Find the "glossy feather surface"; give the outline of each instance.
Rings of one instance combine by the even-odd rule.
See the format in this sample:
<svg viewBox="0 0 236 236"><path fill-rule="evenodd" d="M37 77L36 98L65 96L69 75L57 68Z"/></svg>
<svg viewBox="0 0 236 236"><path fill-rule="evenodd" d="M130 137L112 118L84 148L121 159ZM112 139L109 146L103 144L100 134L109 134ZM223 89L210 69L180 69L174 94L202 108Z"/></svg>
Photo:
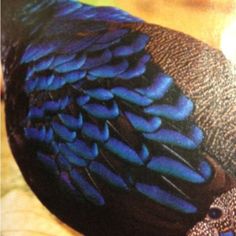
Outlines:
<svg viewBox="0 0 236 236"><path fill-rule="evenodd" d="M71 223L65 216L66 221L89 235L96 235L96 230L88 229L86 222L90 217L92 221L101 216L95 228L104 225L110 214L115 213L115 218L122 223L120 231L112 224L110 228L119 235L125 235L132 229L126 223L145 225L144 232L150 235L159 230L163 234L169 225L173 226L165 235L178 235L174 231L184 232L204 213L213 197L209 195L205 203L196 193L211 191L212 184L216 193L229 188L233 182L223 173L204 148L206 131L195 122L194 117L196 106L195 101L187 95L176 85L174 77L169 75L156 61L149 49L153 37L139 28L144 26L142 21L120 10L112 8L96 8L73 1L50 1L27 6L24 12L31 12L22 19L28 26L36 16L40 18L40 12L50 9L51 15L45 25L36 30L31 28L31 37L27 38L28 44L23 47L16 70L24 71L21 75L21 90L26 100L23 117L18 125L20 135L24 141L23 156L25 151L33 161L32 168L36 168L39 177L28 171L28 175L41 183L44 173L54 185L59 187L59 198L68 200L84 213ZM50 193L46 197L36 185L32 187L45 202L59 217L64 218L56 205L50 206ZM134 198L134 209L126 206ZM158 225L153 225L153 218L157 214ZM176 220L184 222L182 226L173 224ZM69 203L65 202L61 208L67 209ZM142 216L146 214L151 218L145 221ZM226 180L218 184L217 180L221 177ZM9 130L16 128L9 122ZM138 228L135 232L139 235L142 231ZM150 213L152 208L156 208L156 212ZM130 221L134 216L136 221ZM128 211L122 213L123 209Z"/></svg>

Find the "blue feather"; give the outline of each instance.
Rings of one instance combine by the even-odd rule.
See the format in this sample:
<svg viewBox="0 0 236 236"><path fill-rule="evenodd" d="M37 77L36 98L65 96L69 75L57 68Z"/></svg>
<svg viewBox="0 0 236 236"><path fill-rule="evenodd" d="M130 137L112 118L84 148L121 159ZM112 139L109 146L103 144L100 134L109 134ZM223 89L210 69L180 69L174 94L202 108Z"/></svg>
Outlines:
<svg viewBox="0 0 236 236"><path fill-rule="evenodd" d="M220 231L219 236L235 236L235 233L232 231L228 231L226 232L221 232Z"/></svg>
<svg viewBox="0 0 236 236"><path fill-rule="evenodd" d="M144 96L139 94L140 93L135 92L124 87L116 87L111 90L111 91L114 95L123 99L127 101L135 104L141 106L145 106L150 105L153 101L150 99Z"/></svg>
<svg viewBox="0 0 236 236"><path fill-rule="evenodd" d="M70 174L70 175L75 186L82 192L86 199L90 201L94 204L96 205L100 205L100 206L105 204L105 202L102 196L90 183L85 180L85 178L80 175L77 170L72 170Z"/></svg>
<svg viewBox="0 0 236 236"><path fill-rule="evenodd" d="M74 1L70 1L68 2L64 2L59 5L60 7L60 8L57 12L56 16L58 17L61 16L59 17L65 16L72 13L76 11L82 7L82 4L77 1L73 2Z"/></svg>
<svg viewBox="0 0 236 236"><path fill-rule="evenodd" d="M70 17L72 19L80 19L85 20L87 19L101 21L107 21L126 22L141 22L143 21L138 18L134 17L123 11L119 9L111 7L94 7L87 5L83 4L79 11L76 11L72 13L67 17Z"/></svg>
<svg viewBox="0 0 236 236"><path fill-rule="evenodd" d="M50 1L50 0L48 1L42 1L32 4L33 3L29 3L24 7L24 11L28 13L28 16L29 14L30 16L29 11L31 14L41 10L42 9L54 3L52 2L54 1Z"/></svg>
<svg viewBox="0 0 236 236"><path fill-rule="evenodd" d="M205 179L200 174L193 170L191 168L180 162L169 158L167 157L162 156L158 157L153 157L151 161L148 163L147 167L152 170L158 172L158 173L170 176L184 180L188 182L195 183L204 183Z"/></svg>
<svg viewBox="0 0 236 236"><path fill-rule="evenodd" d="M112 52L113 56L116 57L124 57L132 55L134 53L132 48L129 46L119 46L115 48Z"/></svg>
<svg viewBox="0 0 236 236"><path fill-rule="evenodd" d="M128 68L128 62L126 60L122 60L121 62L115 65L111 64L107 64L96 68L89 71L89 75L90 74L97 77L112 78L117 76L123 72Z"/></svg>
<svg viewBox="0 0 236 236"><path fill-rule="evenodd" d="M145 65L148 61L150 58L150 56L146 55L144 55L144 56L140 58L136 66L130 68L126 71L119 75L119 78L128 80L134 78L141 76L146 70L146 65Z"/></svg>
<svg viewBox="0 0 236 236"><path fill-rule="evenodd" d="M84 96L81 96L76 99L76 103L80 106L82 106L89 102L90 98L90 96L86 95L82 95Z"/></svg>
<svg viewBox="0 0 236 236"><path fill-rule="evenodd" d="M54 75L49 75L51 76L44 76L36 78L37 82L38 81L36 85L34 90L38 91L43 90L47 90L53 82L55 78Z"/></svg>
<svg viewBox="0 0 236 236"><path fill-rule="evenodd" d="M145 132L150 133L148 132L153 132L158 129L161 125L161 119L157 117L155 117L149 120L147 120L144 118L140 116L138 116L134 114L129 112L125 112L126 115L128 119L134 128L138 130L138 131Z"/></svg>
<svg viewBox="0 0 236 236"><path fill-rule="evenodd" d="M83 124L83 118L81 114L80 113L79 117L75 117L67 114L59 114L59 117L62 123L68 128L73 130L77 130L81 128Z"/></svg>
<svg viewBox="0 0 236 236"><path fill-rule="evenodd" d="M35 65L34 66L34 71L37 72L45 70L50 68L54 60L54 57L49 57L44 59L43 59L38 63Z"/></svg>
<svg viewBox="0 0 236 236"><path fill-rule="evenodd" d="M67 143L68 148L76 154L84 158L89 160L93 160L97 157L99 153L97 144L95 143L92 144L91 147L84 142L84 141L78 139L73 143Z"/></svg>
<svg viewBox="0 0 236 236"><path fill-rule="evenodd" d="M69 142L73 142L75 140L76 136L76 132L72 131L69 131L65 126L61 125L60 124L56 122L52 122L52 127L56 135L59 137L64 141Z"/></svg>
<svg viewBox="0 0 236 236"><path fill-rule="evenodd" d="M101 88L97 88L95 89L90 89L85 91L89 96L98 100L105 101L110 100L114 97L112 93L108 90Z"/></svg>
<svg viewBox="0 0 236 236"><path fill-rule="evenodd" d="M56 157L56 161L61 171L71 171L71 167L72 167L70 162L69 162L67 158L66 158L62 155L59 154L57 158Z"/></svg>
<svg viewBox="0 0 236 236"><path fill-rule="evenodd" d="M169 144L187 149L193 150L191 149L196 149L201 142L202 142L203 136L199 137L196 137L193 132L193 134L191 134L190 132L189 137L182 134L176 131L167 129L160 129L159 131L152 133L145 133L143 134L145 138L155 141L163 143ZM199 128L196 127L192 129L194 129L199 130L197 131L201 132Z"/></svg>
<svg viewBox="0 0 236 236"><path fill-rule="evenodd" d="M52 42L48 43L34 44L28 46L26 49L24 54L21 60L21 64L26 63L28 63L32 61L36 61L41 58L48 55L57 49L59 46L58 42Z"/></svg>
<svg viewBox="0 0 236 236"><path fill-rule="evenodd" d="M72 71L74 72L70 72L63 75L63 78L60 79L64 79L66 83L73 83L78 81L82 79L86 76L86 72L84 71Z"/></svg>
<svg viewBox="0 0 236 236"><path fill-rule="evenodd" d="M95 125L91 123L84 123L83 126L82 130L82 134L83 134L91 139L102 142L105 142L109 137L109 132L108 125L105 123L103 130L101 130Z"/></svg>
<svg viewBox="0 0 236 236"><path fill-rule="evenodd" d="M138 52L144 49L148 42L149 38L149 36L144 34L139 34L135 40L131 45L131 48L132 46L134 52Z"/></svg>
<svg viewBox="0 0 236 236"><path fill-rule="evenodd" d="M61 110L66 109L64 108L70 104L70 99L67 95L65 98L60 99L56 101L57 100L53 101L49 101L45 102L42 106L42 109L46 112L48 112L53 113L58 111Z"/></svg>
<svg viewBox="0 0 236 236"><path fill-rule="evenodd" d="M64 46L60 48L60 52L63 54L64 53L74 54L78 54L78 53L83 51L84 50L89 47L89 50L95 42L99 37L99 35L91 35L93 36L88 36L81 39L75 40L77 41L72 41L66 42L62 45Z"/></svg>
<svg viewBox="0 0 236 236"><path fill-rule="evenodd" d="M111 137L108 141L109 142L105 143L104 147L110 151L115 154L122 159L130 163L137 165L143 165L143 163L141 159L135 151L126 144L119 140Z"/></svg>
<svg viewBox="0 0 236 236"><path fill-rule="evenodd" d="M45 116L45 112L47 112L54 113L60 110L62 110L70 103L70 99L67 97L63 98L65 99L60 99L56 101L46 101L40 108L36 107L32 107L30 108L28 113L28 117L32 119L43 118L44 114Z"/></svg>
<svg viewBox="0 0 236 236"><path fill-rule="evenodd" d="M58 77L54 77L52 81L45 90L47 90L51 91L59 89L63 87L66 83L66 81L63 77L57 76Z"/></svg>
<svg viewBox="0 0 236 236"><path fill-rule="evenodd" d="M35 72L35 67L33 66L29 66L27 72L27 77L26 75L25 81L27 81L31 79L32 79L33 76Z"/></svg>
<svg viewBox="0 0 236 236"><path fill-rule="evenodd" d="M113 104L111 108L109 108L105 106L98 104L87 104L83 106L83 109L91 115L99 119L113 119L119 116L119 109L116 103L114 101Z"/></svg>
<svg viewBox="0 0 236 236"><path fill-rule="evenodd" d="M110 31L108 32L103 34L97 41L96 43L98 43L105 44L113 41L124 37L128 32L130 30L124 29L118 29L120 30Z"/></svg>
<svg viewBox="0 0 236 236"><path fill-rule="evenodd" d="M199 165L199 171L204 178L206 179L210 178L211 174L212 176L213 171L210 165L205 161L201 161Z"/></svg>
<svg viewBox="0 0 236 236"><path fill-rule="evenodd" d="M31 107L29 110L27 117L32 120L37 119L42 119L44 116L44 110L40 108L35 107Z"/></svg>
<svg viewBox="0 0 236 236"><path fill-rule="evenodd" d="M87 57L87 59L85 63L84 64L81 69L89 69L97 67L105 64L111 61L112 57L112 55L109 49L107 49L103 51L101 55L94 57Z"/></svg>
<svg viewBox="0 0 236 236"><path fill-rule="evenodd" d="M38 83L38 79L29 79L31 80L27 80L25 84L25 89L26 93L30 93L34 91Z"/></svg>
<svg viewBox="0 0 236 236"><path fill-rule="evenodd" d="M160 204L171 208L184 213L191 214L195 213L197 212L197 208L193 205L185 200L175 196L168 192L156 186L149 185L141 183L137 183L136 185L136 189L141 193L154 201Z"/></svg>
<svg viewBox="0 0 236 236"><path fill-rule="evenodd" d="M99 78L95 76L93 76L88 74L87 77L88 80L93 81L97 80Z"/></svg>
<svg viewBox="0 0 236 236"><path fill-rule="evenodd" d="M115 40L110 42L104 43L96 43L89 48L88 51L89 52L94 52L99 51L103 49L106 49L115 44L120 42L121 39L119 38Z"/></svg>
<svg viewBox="0 0 236 236"><path fill-rule="evenodd" d="M145 113L157 116L161 116L166 118L172 120L178 121L186 119L192 113L193 109L193 105L192 101L184 96L180 96L175 106L169 105L163 104L165 105L155 105L145 108L144 111Z"/></svg>
<svg viewBox="0 0 236 236"><path fill-rule="evenodd" d="M56 67L55 66L55 71L59 72L60 73L70 72L75 70L79 70L85 62L86 58L85 54L84 54L79 58L72 60L74 61L67 62Z"/></svg>
<svg viewBox="0 0 236 236"><path fill-rule="evenodd" d="M85 160L71 151L70 150L65 144L59 144L58 147L59 151L66 160L70 162L70 163L80 167L86 167L87 165L87 164L86 160Z"/></svg>
<svg viewBox="0 0 236 236"><path fill-rule="evenodd" d="M53 62L50 67L52 69L60 65L71 61L75 58L76 54L70 54L68 55L60 55L56 57L55 58Z"/></svg>
<svg viewBox="0 0 236 236"><path fill-rule="evenodd" d="M149 156L149 154L150 154L148 149L146 145L145 146L143 143L142 148L139 154L139 155L144 162L148 160Z"/></svg>
<svg viewBox="0 0 236 236"><path fill-rule="evenodd" d="M135 90L139 92L144 95L152 99L159 99L163 98L168 91L171 86L173 83L173 79L167 75L161 73L160 75L159 73L153 81L153 83L151 86L144 88L139 88Z"/></svg>
<svg viewBox="0 0 236 236"><path fill-rule="evenodd" d="M129 56L142 50L143 50L147 43L149 38L147 35L141 34L134 38L133 42L129 45L121 46L116 47L113 51L113 55L116 57L124 57Z"/></svg>
<svg viewBox="0 0 236 236"><path fill-rule="evenodd" d="M40 142L50 143L53 139L53 134L51 129L46 130L46 129L44 126L38 129L39 128L26 128L24 129L25 137L28 139L36 140Z"/></svg>
<svg viewBox="0 0 236 236"><path fill-rule="evenodd" d="M90 19L96 16L97 12L97 9L94 7L87 5L83 5L81 9L77 12L74 14L72 14L73 19L81 19L85 20Z"/></svg>
<svg viewBox="0 0 236 236"><path fill-rule="evenodd" d="M114 173L102 164L98 162L94 161L90 164L89 168L91 171L99 176L104 180L114 186L125 190L128 190L128 187L122 178L118 175Z"/></svg>

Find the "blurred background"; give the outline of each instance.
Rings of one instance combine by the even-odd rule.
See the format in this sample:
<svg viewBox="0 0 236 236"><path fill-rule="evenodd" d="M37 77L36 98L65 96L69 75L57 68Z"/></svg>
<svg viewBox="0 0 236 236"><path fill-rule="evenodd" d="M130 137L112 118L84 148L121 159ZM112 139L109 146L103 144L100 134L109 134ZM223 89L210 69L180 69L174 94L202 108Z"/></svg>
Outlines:
<svg viewBox="0 0 236 236"><path fill-rule="evenodd" d="M139 17L148 22L157 24L186 33L209 44L210 45L223 51L226 57L236 64L236 0L142 0L84 0L83 2L95 5L106 5L115 6L127 11L134 15ZM4 120L4 105L1 100L1 195L1 236L65 236L80 235L62 223L48 212L31 192L25 183L14 161L8 146ZM3 87L2 79L1 81L1 87Z"/></svg>

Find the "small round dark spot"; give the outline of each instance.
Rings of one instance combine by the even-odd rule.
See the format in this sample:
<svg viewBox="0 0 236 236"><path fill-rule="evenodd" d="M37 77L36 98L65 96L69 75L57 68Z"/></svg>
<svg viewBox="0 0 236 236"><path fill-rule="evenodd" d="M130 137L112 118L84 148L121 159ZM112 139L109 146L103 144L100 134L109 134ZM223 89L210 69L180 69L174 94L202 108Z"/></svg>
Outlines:
<svg viewBox="0 0 236 236"><path fill-rule="evenodd" d="M214 207L212 208L210 208L208 212L208 214L210 218L216 220L214 219L219 219L222 215L223 213L221 209Z"/></svg>

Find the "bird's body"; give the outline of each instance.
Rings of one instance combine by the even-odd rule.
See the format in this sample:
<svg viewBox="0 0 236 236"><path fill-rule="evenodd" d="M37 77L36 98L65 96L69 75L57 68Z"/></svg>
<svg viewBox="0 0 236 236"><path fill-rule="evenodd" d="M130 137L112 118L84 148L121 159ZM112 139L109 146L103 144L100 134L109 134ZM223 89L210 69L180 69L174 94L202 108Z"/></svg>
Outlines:
<svg viewBox="0 0 236 236"><path fill-rule="evenodd" d="M7 128L12 150L26 180L41 201L55 214L61 219L86 235L183 235L194 225L205 216L215 198L235 187L235 106L236 98L235 77L231 66L221 53L183 34L145 23L139 19L115 8L96 8L74 1L37 1L26 3L26 0L13 2L12 9L5 13L3 27L3 45L2 49L6 90L6 106ZM235 233L235 229L230 226L217 233ZM17 9L15 16L11 15Z"/></svg>

